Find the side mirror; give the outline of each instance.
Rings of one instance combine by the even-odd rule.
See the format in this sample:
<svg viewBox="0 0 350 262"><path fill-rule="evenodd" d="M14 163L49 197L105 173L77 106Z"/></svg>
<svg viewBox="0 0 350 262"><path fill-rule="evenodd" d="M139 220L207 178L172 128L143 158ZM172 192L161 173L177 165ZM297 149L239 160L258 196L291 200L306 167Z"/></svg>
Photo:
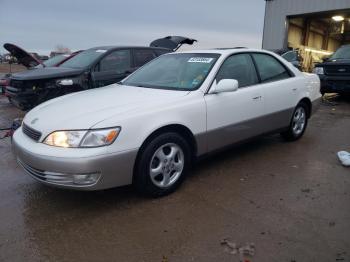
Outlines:
<svg viewBox="0 0 350 262"><path fill-rule="evenodd" d="M233 92L238 90L239 84L237 80L233 79L221 79L218 84L215 82L210 90L209 94L210 93L213 94L225 92Z"/></svg>

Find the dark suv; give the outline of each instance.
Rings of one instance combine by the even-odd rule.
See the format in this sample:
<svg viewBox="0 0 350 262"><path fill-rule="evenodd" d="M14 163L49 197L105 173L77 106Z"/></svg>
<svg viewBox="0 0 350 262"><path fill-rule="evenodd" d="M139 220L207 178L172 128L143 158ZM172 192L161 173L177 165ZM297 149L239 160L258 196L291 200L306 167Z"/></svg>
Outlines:
<svg viewBox="0 0 350 262"><path fill-rule="evenodd" d="M317 74L320 78L321 82L321 94L328 93L350 94L350 45L345 45L337 49L335 53L330 57L323 62L316 65L313 72Z"/></svg>
<svg viewBox="0 0 350 262"><path fill-rule="evenodd" d="M6 87L6 94L14 105L23 110L28 110L41 103L50 99L70 93L104 86L118 82L143 65L155 58L163 54L175 51L183 44L192 44L197 40L176 36L171 36L153 41L149 47L115 46L107 46L91 48L80 53L56 67L48 67L25 71L11 76L9 86Z"/></svg>

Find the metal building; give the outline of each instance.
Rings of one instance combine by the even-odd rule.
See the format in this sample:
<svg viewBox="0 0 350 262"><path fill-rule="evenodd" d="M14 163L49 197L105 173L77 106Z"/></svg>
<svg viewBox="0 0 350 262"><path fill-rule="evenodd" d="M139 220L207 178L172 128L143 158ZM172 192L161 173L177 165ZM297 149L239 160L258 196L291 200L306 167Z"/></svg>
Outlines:
<svg viewBox="0 0 350 262"><path fill-rule="evenodd" d="M265 14L265 18L263 34L263 48L270 50L279 50L283 49L305 47L326 54L335 51L340 45L350 43L350 0L266 0Z"/></svg>

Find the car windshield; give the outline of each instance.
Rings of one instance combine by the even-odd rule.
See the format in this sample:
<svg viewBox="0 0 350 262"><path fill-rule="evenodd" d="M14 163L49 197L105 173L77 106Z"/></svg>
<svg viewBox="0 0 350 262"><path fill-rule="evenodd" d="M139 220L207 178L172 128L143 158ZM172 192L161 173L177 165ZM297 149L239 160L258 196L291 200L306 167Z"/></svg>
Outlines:
<svg viewBox="0 0 350 262"><path fill-rule="evenodd" d="M66 54L65 55L61 54L63 55L57 55L43 62L43 64L47 67L51 67L55 66L62 61L68 57L70 56ZM43 66L44 65L40 64L39 65L34 68L43 68Z"/></svg>
<svg viewBox="0 0 350 262"><path fill-rule="evenodd" d="M180 53L174 54L164 55L152 61L137 71L120 84L142 87L177 90L194 90L200 87L220 55L212 53Z"/></svg>
<svg viewBox="0 0 350 262"><path fill-rule="evenodd" d="M77 55L61 64L60 67L74 68L78 68L78 69L87 67L88 66L92 63L99 57L103 55L107 50L101 49L90 49L82 52L78 54Z"/></svg>
<svg viewBox="0 0 350 262"><path fill-rule="evenodd" d="M338 59L350 59L350 45L345 46L341 47L340 48L336 50L336 51L330 58L331 60Z"/></svg>

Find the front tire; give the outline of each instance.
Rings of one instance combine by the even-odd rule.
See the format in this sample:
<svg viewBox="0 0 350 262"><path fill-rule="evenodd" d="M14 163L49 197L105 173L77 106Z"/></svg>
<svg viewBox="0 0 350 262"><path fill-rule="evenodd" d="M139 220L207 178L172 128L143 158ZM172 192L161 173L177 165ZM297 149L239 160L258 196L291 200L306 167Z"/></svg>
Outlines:
<svg viewBox="0 0 350 262"><path fill-rule="evenodd" d="M154 197L158 197L170 194L177 189L185 178L189 169L191 160L191 152L190 147L185 139L176 133L171 132L165 133L158 136L144 146L141 150L136 166L134 180L134 184L139 192Z"/></svg>
<svg viewBox="0 0 350 262"><path fill-rule="evenodd" d="M303 135L306 129L308 122L309 110L310 110L306 103L302 102L300 102L296 107L293 113L288 130L282 133L281 134L284 139L288 141L295 141L301 138Z"/></svg>

